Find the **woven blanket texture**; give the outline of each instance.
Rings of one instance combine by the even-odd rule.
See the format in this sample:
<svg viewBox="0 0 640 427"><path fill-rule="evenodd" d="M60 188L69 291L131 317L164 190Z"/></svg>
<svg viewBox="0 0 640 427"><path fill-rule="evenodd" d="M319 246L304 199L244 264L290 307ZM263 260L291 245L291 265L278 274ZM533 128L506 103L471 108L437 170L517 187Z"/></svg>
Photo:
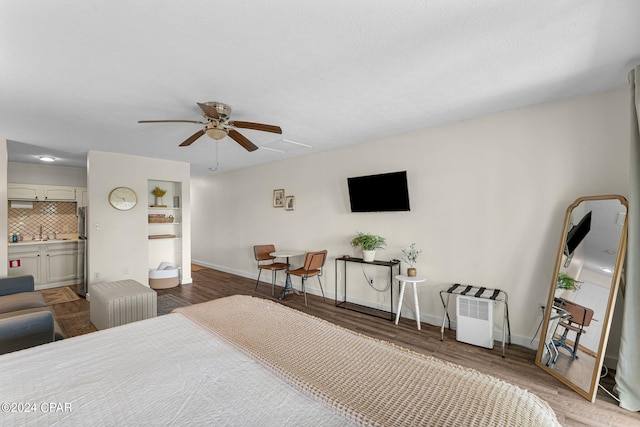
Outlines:
<svg viewBox="0 0 640 427"><path fill-rule="evenodd" d="M474 370L428 356L359 334L274 302L254 297L238 295L178 309L177 310L254 358L295 387L324 402L349 419L361 425L414 426L560 426L555 414L546 402L526 390Z"/></svg>

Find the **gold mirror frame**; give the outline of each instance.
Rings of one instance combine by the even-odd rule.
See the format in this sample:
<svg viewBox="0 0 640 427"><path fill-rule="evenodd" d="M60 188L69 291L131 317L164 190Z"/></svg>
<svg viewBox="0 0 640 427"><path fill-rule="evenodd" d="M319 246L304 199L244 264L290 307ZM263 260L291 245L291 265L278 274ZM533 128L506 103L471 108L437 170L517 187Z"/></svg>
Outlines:
<svg viewBox="0 0 640 427"><path fill-rule="evenodd" d="M538 366L590 401L595 401L610 328L626 249L627 235L627 224L628 202L623 196L617 195L580 197L567 208L566 214L553 276L542 325L540 339L535 361ZM616 201L620 202L620 210L624 210L624 221L620 229L620 233L614 268L612 273L607 304L604 313L595 314L592 321L599 321L602 326L597 350L594 356L594 364L589 381L579 378L583 384L588 384L588 388L580 385L577 381L578 376L570 374L570 366L580 358L574 359L571 355L566 356L567 352L565 349L560 349L554 344L556 335L551 338L552 344L548 343L547 333L550 325L555 331L558 323L571 316L567 311L557 307L557 305L563 306L563 300L556 300L556 292L559 274L572 262L572 254L565 256L565 249L573 211L582 203L597 201ZM556 367L556 363L550 363L554 360L552 354L553 349L563 352L566 364L561 367ZM574 365L574 374L580 369L578 365ZM574 348L580 348L577 344ZM602 318L597 318L601 314Z"/></svg>

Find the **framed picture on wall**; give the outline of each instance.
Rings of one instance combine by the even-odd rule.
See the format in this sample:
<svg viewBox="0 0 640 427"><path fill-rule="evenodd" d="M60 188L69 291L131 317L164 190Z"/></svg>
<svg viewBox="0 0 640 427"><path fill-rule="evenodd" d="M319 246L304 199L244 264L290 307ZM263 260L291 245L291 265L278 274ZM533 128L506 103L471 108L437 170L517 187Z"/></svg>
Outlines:
<svg viewBox="0 0 640 427"><path fill-rule="evenodd" d="M285 199L285 210L294 210L295 208L295 196L287 196Z"/></svg>
<svg viewBox="0 0 640 427"><path fill-rule="evenodd" d="M285 198L285 190L283 189L277 189L273 191L273 207L282 207L284 206Z"/></svg>

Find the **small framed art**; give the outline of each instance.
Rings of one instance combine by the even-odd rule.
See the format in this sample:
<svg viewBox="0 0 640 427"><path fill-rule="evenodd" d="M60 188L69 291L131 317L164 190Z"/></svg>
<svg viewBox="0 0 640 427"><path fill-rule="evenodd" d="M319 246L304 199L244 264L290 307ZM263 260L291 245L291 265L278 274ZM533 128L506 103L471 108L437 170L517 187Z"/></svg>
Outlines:
<svg viewBox="0 0 640 427"><path fill-rule="evenodd" d="M286 196L285 201L285 210L294 210L295 208L295 196Z"/></svg>
<svg viewBox="0 0 640 427"><path fill-rule="evenodd" d="M284 206L285 198L285 190L283 189L277 189L273 191L273 207L282 207Z"/></svg>

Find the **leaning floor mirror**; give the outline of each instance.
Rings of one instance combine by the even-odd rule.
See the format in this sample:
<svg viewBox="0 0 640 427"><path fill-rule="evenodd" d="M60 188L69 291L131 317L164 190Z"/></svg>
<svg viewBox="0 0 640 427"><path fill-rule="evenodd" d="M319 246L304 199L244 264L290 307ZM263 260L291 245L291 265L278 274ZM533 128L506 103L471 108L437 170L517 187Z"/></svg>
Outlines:
<svg viewBox="0 0 640 427"><path fill-rule="evenodd" d="M596 396L623 263L626 246L628 203L624 197L618 195L579 197L567 210L548 300L546 306L539 346L536 358L536 364L587 399L594 401Z"/></svg>

